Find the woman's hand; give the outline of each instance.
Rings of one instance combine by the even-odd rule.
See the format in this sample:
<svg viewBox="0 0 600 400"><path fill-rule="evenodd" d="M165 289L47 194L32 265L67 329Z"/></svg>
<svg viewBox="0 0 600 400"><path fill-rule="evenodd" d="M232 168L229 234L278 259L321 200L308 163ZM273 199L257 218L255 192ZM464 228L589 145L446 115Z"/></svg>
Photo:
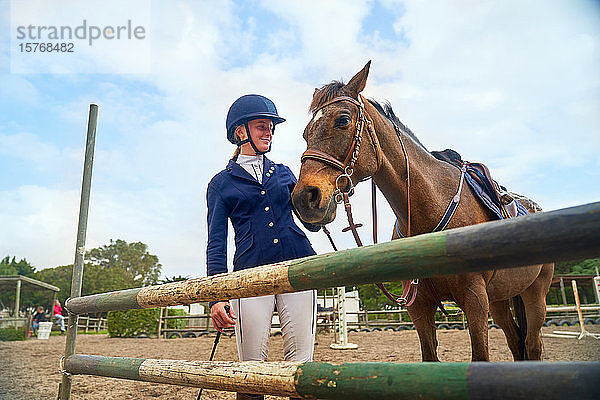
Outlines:
<svg viewBox="0 0 600 400"><path fill-rule="evenodd" d="M214 327L220 332L224 329L234 326L236 322L235 320L236 316L235 315L229 306L229 302L225 301L216 303L212 306L210 310L213 323Z"/></svg>

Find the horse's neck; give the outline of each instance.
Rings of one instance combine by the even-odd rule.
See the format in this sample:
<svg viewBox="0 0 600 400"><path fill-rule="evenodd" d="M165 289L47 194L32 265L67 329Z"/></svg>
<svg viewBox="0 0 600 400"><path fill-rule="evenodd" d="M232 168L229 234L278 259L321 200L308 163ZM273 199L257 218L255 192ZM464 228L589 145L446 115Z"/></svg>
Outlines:
<svg viewBox="0 0 600 400"><path fill-rule="evenodd" d="M407 134L401 133L402 140L404 144L409 161L411 220L411 235L430 232L438 223L451 199L456 193L460 178L460 171L456 168L435 158ZM381 145L383 153L384 163L374 178L377 185L386 198L399 221L401 230L405 235L407 227L407 186L406 159L395 131L389 122L381 118L374 119L375 130Z"/></svg>

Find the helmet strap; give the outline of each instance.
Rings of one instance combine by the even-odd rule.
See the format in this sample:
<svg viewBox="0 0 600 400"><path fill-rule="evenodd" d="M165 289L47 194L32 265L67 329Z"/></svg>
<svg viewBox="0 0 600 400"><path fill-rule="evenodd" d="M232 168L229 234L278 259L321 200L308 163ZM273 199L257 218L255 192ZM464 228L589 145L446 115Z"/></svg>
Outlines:
<svg viewBox="0 0 600 400"><path fill-rule="evenodd" d="M271 143L269 144L269 148L265 151L259 151L252 139L247 121L245 121L244 124L246 131L247 135L247 139L243 140L237 142L237 146L239 147L246 143L250 143L251 146L255 152L256 155L262 155L270 151L271 149Z"/></svg>

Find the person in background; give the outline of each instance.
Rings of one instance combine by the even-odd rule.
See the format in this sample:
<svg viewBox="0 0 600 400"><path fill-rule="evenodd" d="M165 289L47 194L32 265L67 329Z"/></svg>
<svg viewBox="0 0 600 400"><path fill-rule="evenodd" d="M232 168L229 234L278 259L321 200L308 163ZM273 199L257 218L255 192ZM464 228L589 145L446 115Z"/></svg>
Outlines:
<svg viewBox="0 0 600 400"><path fill-rule="evenodd" d="M53 311L53 317L56 323L60 325L60 329L62 334L66 333L65 332L64 316L62 315L63 311L63 309L58 299L56 299Z"/></svg>
<svg viewBox="0 0 600 400"><path fill-rule="evenodd" d="M227 272L227 242L228 220L232 223L235 233L235 254L233 260L234 271L314 255L314 251L304 232L295 224L292 215L291 193L297 181L291 170L283 164L276 164L263 155L270 151L275 125L285 121L278 113L273 102L264 96L253 94L240 97L230 107L226 121L227 139L238 147L224 170L215 175L208 185L207 194L208 218L207 271L208 276ZM280 320L283 337L285 360L303 362L312 361L315 336L316 306L316 291L310 290L302 292L279 294L210 303L213 325L220 331L234 325L240 361L266 361L272 316L276 306ZM237 400L262 399L265 396L237 393ZM303 224L311 231L318 231L320 227L308 224ZM226 306L230 304L232 310L228 314Z"/></svg>
<svg viewBox="0 0 600 400"><path fill-rule="evenodd" d="M46 316L45 314L42 306L37 306L36 310L33 315L32 318L32 326L33 334L37 334L37 332L39 328L39 323L41 322L45 322L46 320Z"/></svg>

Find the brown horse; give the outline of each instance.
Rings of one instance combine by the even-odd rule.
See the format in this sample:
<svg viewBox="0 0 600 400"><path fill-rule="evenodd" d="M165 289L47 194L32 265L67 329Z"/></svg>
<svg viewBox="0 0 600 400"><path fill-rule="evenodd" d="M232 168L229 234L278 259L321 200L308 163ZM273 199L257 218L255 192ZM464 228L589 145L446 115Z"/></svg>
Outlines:
<svg viewBox="0 0 600 400"><path fill-rule="evenodd" d="M339 202L342 193L361 181L371 177L394 211L401 233L413 235L431 232L444 214L449 201L456 195L461 179L461 171L449 163L436 159L396 117L388 104L383 106L372 100L365 101L360 94L365 87L370 66L370 62L346 84L335 81L315 90L310 108L314 115L303 132L308 149L304 154L298 183L292 194L292 201L301 218L310 223L324 225L334 220L336 213L336 197ZM469 328L473 361L489 361L488 340L488 312L503 330L515 360L541 360L542 346L540 331L546 315L545 297L550 286L554 265L550 263L507 269L490 270L485 272L433 277L432 281L435 291L421 286L413 304L407 308L419 335L423 361L438 361L435 316L439 299L454 301L465 313ZM498 218L481 203L470 189L461 190L459 206L446 228L453 228L490 221ZM524 307L525 324L515 322L511 310L511 299L522 299L519 307L515 304L515 314ZM522 201L530 212L540 211L532 201ZM367 132L359 137L356 145L358 131ZM392 240L399 236L394 232Z"/></svg>

